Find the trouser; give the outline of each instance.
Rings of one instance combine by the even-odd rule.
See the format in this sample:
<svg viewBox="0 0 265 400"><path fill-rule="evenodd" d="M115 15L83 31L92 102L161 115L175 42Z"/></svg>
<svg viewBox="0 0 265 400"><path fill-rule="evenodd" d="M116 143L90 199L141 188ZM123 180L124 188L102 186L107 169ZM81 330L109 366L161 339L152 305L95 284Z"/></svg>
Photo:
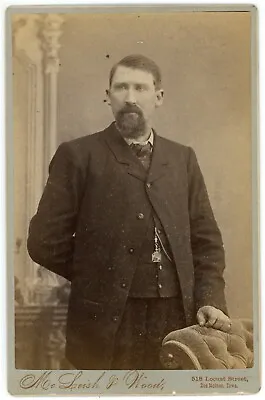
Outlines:
<svg viewBox="0 0 265 400"><path fill-rule="evenodd" d="M128 298L123 316L115 338L115 343L111 369L163 369L159 359L159 354L161 347L162 341L166 335L172 331L185 327L185 316L181 299L175 297L170 298Z"/></svg>

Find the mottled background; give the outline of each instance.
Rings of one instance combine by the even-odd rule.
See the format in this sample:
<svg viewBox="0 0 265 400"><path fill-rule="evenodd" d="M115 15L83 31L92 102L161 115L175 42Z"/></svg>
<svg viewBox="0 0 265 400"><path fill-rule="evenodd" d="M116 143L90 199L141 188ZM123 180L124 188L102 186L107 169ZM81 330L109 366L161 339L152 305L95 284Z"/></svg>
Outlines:
<svg viewBox="0 0 265 400"><path fill-rule="evenodd" d="M47 288L47 297L51 291L48 283L36 275L36 265L30 261L26 247L26 240L29 220L35 212L48 171L48 164L59 143L105 128L113 119L110 107L106 103L105 91L108 86L108 75L113 64L126 55L137 52L153 58L161 68L165 93L164 103L155 116L154 126L160 135L193 147L197 154L205 179L216 218L222 231L227 261L226 277L228 306L232 317L252 317L252 268L258 268L252 262L252 171L251 148L252 139L251 124L251 60L250 41L251 17L249 12L183 12L167 13L156 12L136 14L63 14L56 20L56 15L34 14L18 15L13 23L14 39L13 69L14 127L15 234L14 253L15 273L22 291L29 293L28 288L36 295L36 288L41 287L39 300L27 295L26 304L45 304L43 292ZM58 72L51 52L55 47L55 60L59 62Z"/></svg>
<svg viewBox="0 0 265 400"><path fill-rule="evenodd" d="M59 83L58 92L58 143L101 130L112 121L111 110L105 101L105 90L108 85L108 76L111 66L121 58L131 53L141 53L155 60L162 70L165 95L164 105L157 112L154 125L160 135L191 146L195 149L204 174L215 215L221 228L226 251L227 267L226 273L228 305L232 316L252 317L252 241L251 218L251 103L250 80L250 13L218 12L201 12L197 13L185 12L186 13L114 15L67 15L65 21L61 38Z"/></svg>

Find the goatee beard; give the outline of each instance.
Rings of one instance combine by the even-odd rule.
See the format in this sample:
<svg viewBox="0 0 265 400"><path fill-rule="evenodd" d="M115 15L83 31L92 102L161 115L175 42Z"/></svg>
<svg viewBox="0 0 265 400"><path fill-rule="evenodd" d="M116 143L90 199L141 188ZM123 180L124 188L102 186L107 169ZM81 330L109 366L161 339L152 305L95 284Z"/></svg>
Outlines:
<svg viewBox="0 0 265 400"><path fill-rule="evenodd" d="M130 138L136 138L140 134L146 130L146 122L141 111L138 107L134 106L127 106L120 110L116 116L116 124L118 129L122 135L122 136Z"/></svg>

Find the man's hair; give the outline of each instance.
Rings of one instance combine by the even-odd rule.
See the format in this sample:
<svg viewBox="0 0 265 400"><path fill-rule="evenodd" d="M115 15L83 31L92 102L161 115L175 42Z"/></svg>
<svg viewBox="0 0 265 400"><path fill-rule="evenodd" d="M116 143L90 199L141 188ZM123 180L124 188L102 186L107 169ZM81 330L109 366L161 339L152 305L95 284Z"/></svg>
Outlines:
<svg viewBox="0 0 265 400"><path fill-rule="evenodd" d="M161 73L159 68L157 64L152 60L145 56L138 54L134 54L125 57L115 64L112 68L110 72L109 79L109 86L111 87L112 80L115 73L119 65L120 66L124 66L129 68L142 70L152 74L154 79L154 84L156 88L156 89L160 89L161 85Z"/></svg>

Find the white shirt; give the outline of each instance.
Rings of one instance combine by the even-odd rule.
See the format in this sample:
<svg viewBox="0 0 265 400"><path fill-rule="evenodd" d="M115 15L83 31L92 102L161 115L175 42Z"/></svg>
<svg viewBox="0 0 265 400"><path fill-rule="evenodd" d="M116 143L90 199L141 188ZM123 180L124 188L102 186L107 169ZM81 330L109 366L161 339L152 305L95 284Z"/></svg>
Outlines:
<svg viewBox="0 0 265 400"><path fill-rule="evenodd" d="M142 142L137 141L136 139L130 138L124 138L124 139L127 143L129 145L134 144L138 144L145 145L149 142L153 148L154 138L154 134L152 129L149 137L146 141Z"/></svg>

